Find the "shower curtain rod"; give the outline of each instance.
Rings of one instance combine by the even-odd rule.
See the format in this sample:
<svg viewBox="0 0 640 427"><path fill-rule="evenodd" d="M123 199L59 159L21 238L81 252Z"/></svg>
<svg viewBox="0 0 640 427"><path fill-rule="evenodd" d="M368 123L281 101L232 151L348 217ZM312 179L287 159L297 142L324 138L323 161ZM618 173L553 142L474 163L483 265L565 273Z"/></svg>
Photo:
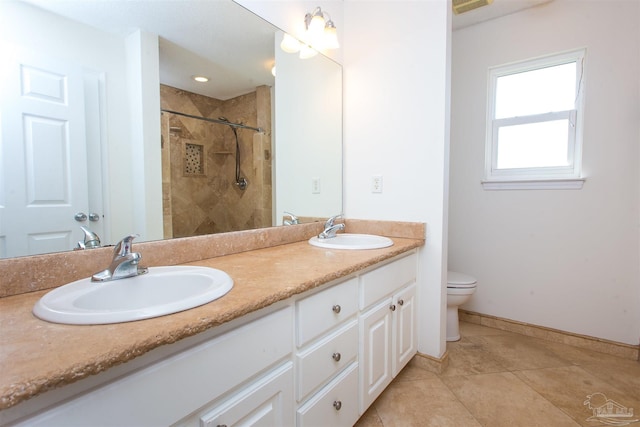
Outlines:
<svg viewBox="0 0 640 427"><path fill-rule="evenodd" d="M161 112L165 112L182 116L195 119L201 120L214 123L227 125L232 127L244 129L248 129L253 130L259 132L263 132L263 128L257 128L245 125L239 123L235 123L227 121L215 119L206 118L187 114L170 110L162 109L161 108Z"/></svg>

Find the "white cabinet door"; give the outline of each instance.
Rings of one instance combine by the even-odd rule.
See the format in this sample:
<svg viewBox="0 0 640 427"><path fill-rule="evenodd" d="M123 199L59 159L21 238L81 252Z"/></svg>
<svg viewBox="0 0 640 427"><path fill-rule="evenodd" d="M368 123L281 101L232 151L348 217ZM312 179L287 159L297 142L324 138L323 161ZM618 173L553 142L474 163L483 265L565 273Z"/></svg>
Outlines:
<svg viewBox="0 0 640 427"><path fill-rule="evenodd" d="M417 350L417 327L416 285L412 284L398 293L394 298L394 304L396 308L394 315L394 350L392 359L393 363L393 376L395 377L400 371L411 359L415 354Z"/></svg>
<svg viewBox="0 0 640 427"><path fill-rule="evenodd" d="M294 416L293 393L293 364L290 362L270 373L265 377L249 385L210 411L200 417L199 427L237 426L258 427L293 426L295 422Z"/></svg>
<svg viewBox="0 0 640 427"><path fill-rule="evenodd" d="M361 372L361 381L360 412L363 413L392 380L392 362L391 357L393 312L391 309L392 301L390 297L361 316L360 331L362 346L360 354Z"/></svg>
<svg viewBox="0 0 640 427"><path fill-rule="evenodd" d="M413 283L364 313L361 318L360 329L362 344L360 351L361 375L361 387L360 410L362 414L388 385L392 380L417 352L417 338L416 285Z"/></svg>

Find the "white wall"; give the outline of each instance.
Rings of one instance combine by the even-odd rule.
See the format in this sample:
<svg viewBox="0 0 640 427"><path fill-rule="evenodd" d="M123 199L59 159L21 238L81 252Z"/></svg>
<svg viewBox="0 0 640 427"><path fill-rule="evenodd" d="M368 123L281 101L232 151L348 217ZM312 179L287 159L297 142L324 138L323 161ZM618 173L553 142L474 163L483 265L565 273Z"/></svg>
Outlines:
<svg viewBox="0 0 640 427"><path fill-rule="evenodd" d="M140 234L139 241L159 240L163 238L163 219L161 139L160 106L159 55L158 36L137 29L125 39L127 54L128 88L128 101L131 123L130 146L128 150L132 159L131 180L123 184L133 189L133 226L132 231L121 230L119 235L123 236L133 233Z"/></svg>
<svg viewBox="0 0 640 427"><path fill-rule="evenodd" d="M464 308L482 313L630 344L638 344L640 333L639 209L640 203L639 153L640 117L640 3L634 0L585 1L557 0L546 5L456 31L453 35L450 223L449 228L449 268L477 276L478 291ZM582 47L587 47L583 171L586 182L582 190L484 191L480 184L483 175L487 67Z"/></svg>
<svg viewBox="0 0 640 427"><path fill-rule="evenodd" d="M343 41L344 75L345 212L348 218L356 218L427 222L427 239L425 247L420 251L419 288L420 308L419 351L437 357L445 352L444 320L446 295L448 176L448 71L450 23L450 2L443 0L420 1L345 1ZM371 192L371 175L383 175L383 191L379 195Z"/></svg>
<svg viewBox="0 0 640 427"><path fill-rule="evenodd" d="M355 0L314 2L299 0L280 2L267 2L252 0L237 1L286 31L293 32L296 24L304 15L318 5L330 13L337 26L341 45L334 58L343 64L344 140L344 213L349 218L427 222L427 244L420 252L420 269L418 273L420 308L419 352L440 358L445 350L448 178L450 26L451 0L391 1L365 1ZM383 175L383 193L371 194L371 175Z"/></svg>
<svg viewBox="0 0 640 427"><path fill-rule="evenodd" d="M275 137L277 142L274 147L274 183L276 224L281 224L285 210L300 216L328 217L342 213L342 78L342 67L322 55L301 60L297 54L283 52L278 45L283 33L277 32L275 53L277 66L275 104ZM312 182L316 178L319 183L319 191L312 190Z"/></svg>

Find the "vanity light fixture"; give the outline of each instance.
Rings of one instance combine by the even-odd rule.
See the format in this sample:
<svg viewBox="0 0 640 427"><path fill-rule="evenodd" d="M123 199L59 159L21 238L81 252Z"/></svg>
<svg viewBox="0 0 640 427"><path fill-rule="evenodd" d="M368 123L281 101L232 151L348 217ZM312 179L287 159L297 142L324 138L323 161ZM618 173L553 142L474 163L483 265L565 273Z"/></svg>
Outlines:
<svg viewBox="0 0 640 427"><path fill-rule="evenodd" d="M293 53L300 52L300 58L309 58L316 55L316 50L333 49L339 48L339 44L337 36L337 30L328 13L322 11L320 7L316 7L311 13L307 13L304 19L305 29L299 40L289 34L285 33L282 41L280 45L282 50L289 53Z"/></svg>
<svg viewBox="0 0 640 427"><path fill-rule="evenodd" d="M209 79L208 77L195 75L196 76L192 76L193 80L198 81L196 82L204 83L209 81Z"/></svg>

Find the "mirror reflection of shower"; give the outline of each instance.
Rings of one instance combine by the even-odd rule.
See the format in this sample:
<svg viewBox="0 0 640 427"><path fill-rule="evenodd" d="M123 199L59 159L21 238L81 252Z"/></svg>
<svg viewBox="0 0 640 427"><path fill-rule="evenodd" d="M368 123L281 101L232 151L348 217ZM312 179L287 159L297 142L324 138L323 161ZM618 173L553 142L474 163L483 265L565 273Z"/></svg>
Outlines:
<svg viewBox="0 0 640 427"><path fill-rule="evenodd" d="M234 134L235 138L235 184L240 190L244 190L248 187L248 182L245 178L241 176L240 166L241 162L241 155L240 148L236 126L233 126L226 117L219 117L219 121L227 122L231 128Z"/></svg>
<svg viewBox="0 0 640 427"><path fill-rule="evenodd" d="M182 237L259 228L273 226L272 196L271 121L271 88L260 86L255 91L226 100L215 99L161 84L161 118L164 143L162 149L163 227L164 237Z"/></svg>
<svg viewBox="0 0 640 427"><path fill-rule="evenodd" d="M202 117L192 115L165 109L160 110L164 112L194 119L201 120L213 123L223 124L229 126L233 131L235 139L235 180L234 184L241 190L246 190L249 181L244 177L242 177L240 168L241 162L241 156L239 140L237 130L238 128L243 129L249 129L260 133L264 132L263 129L245 125L242 123L235 123L230 121L225 117L220 117L217 119L213 119Z"/></svg>

